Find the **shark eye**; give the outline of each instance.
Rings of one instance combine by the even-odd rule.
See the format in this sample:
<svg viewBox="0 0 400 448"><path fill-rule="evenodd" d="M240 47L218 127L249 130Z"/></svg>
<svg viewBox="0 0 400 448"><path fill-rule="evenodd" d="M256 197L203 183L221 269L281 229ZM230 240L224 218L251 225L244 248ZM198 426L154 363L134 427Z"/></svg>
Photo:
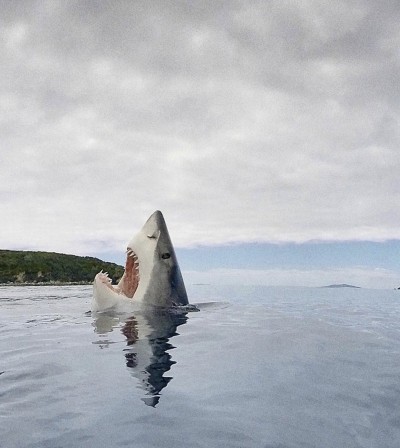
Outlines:
<svg viewBox="0 0 400 448"><path fill-rule="evenodd" d="M165 253L161 255L162 259L169 259L170 258L170 254L169 253Z"/></svg>
<svg viewBox="0 0 400 448"><path fill-rule="evenodd" d="M152 239L156 239L156 237L153 233L153 235L147 235L148 238Z"/></svg>

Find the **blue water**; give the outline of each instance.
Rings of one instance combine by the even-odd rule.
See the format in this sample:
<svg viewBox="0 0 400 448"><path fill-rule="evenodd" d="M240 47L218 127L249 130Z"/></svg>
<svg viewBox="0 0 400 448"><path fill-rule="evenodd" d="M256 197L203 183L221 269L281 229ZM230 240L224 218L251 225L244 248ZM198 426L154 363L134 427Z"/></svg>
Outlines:
<svg viewBox="0 0 400 448"><path fill-rule="evenodd" d="M82 286L54 287L0 287L0 445L5 448L130 447L239 447L287 448L376 447L389 448L400 447L400 291L352 289L229 287L206 285L187 285L191 302L202 303L200 312L177 314L92 315L84 312L90 309L91 288Z"/></svg>

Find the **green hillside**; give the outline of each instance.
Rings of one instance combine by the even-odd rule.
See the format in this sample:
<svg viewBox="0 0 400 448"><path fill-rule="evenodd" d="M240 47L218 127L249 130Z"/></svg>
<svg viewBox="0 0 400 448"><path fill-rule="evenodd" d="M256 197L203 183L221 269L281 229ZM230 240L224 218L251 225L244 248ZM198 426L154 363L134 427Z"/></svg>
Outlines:
<svg viewBox="0 0 400 448"><path fill-rule="evenodd" d="M63 283L74 282L81 283L88 282L92 282L96 274L102 270L109 273L110 278L115 282L119 280L123 274L124 268L116 264L105 262L99 259L91 257L85 257L48 252L24 251L0 250L0 283L14 283L18 284L29 283L46 283L59 282Z"/></svg>

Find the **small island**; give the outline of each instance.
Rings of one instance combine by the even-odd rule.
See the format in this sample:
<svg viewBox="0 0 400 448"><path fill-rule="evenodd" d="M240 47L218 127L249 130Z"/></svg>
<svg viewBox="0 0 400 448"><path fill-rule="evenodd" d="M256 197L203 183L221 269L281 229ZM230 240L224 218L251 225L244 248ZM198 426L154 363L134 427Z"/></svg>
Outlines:
<svg viewBox="0 0 400 448"><path fill-rule="evenodd" d="M322 288L351 288L360 289L361 287L348 284L332 284L330 285L322 286Z"/></svg>
<svg viewBox="0 0 400 448"><path fill-rule="evenodd" d="M0 250L0 283L8 285L83 284L88 284L92 282L96 274L102 270L108 273L113 282L118 282L124 272L124 268L114 263L105 262L97 258L64 254L51 252L31 251Z"/></svg>

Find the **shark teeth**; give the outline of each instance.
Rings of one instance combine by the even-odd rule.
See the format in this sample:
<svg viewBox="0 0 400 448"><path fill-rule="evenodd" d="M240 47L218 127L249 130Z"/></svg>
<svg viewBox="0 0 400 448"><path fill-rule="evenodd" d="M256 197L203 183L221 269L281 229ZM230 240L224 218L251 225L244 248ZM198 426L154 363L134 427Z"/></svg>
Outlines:
<svg viewBox="0 0 400 448"><path fill-rule="evenodd" d="M98 274L99 276L99 280L104 283L108 283L111 284L112 282L111 278L109 276L108 272L104 272L101 270L102 271Z"/></svg>
<svg viewBox="0 0 400 448"><path fill-rule="evenodd" d="M128 256L133 258L135 260L139 259L138 258L136 254L132 249L128 248L127 252L126 252Z"/></svg>
<svg viewBox="0 0 400 448"><path fill-rule="evenodd" d="M133 259L133 266L136 271L139 271L139 262L137 254L129 247L128 247L126 252L127 256Z"/></svg>

